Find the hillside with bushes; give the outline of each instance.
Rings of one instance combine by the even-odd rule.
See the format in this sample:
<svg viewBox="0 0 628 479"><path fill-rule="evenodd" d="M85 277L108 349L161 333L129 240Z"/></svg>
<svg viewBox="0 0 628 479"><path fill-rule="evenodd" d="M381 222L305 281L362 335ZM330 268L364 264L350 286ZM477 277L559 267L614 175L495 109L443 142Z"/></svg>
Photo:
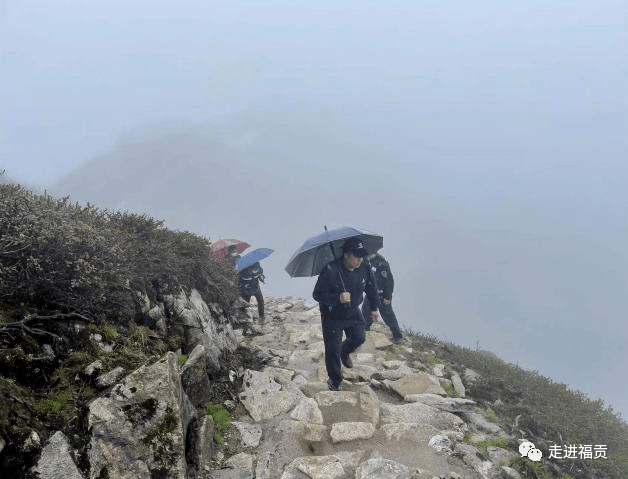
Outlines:
<svg viewBox="0 0 628 479"><path fill-rule="evenodd" d="M0 183L0 468L17 478L33 477L31 470L41 451L40 443L61 429L78 452L75 461L84 473L87 469L88 428L86 417L89 403L101 393L83 371L96 360L104 362L104 370L117 365L129 371L156 361L170 350L184 356L188 354L183 335L166 333L147 320L145 302L160 302L165 295L176 295L180 289L198 291L204 302L212 305L230 322L235 322L234 303L238 297L237 276L228 263L219 260L210 252L210 239L191 233L165 229L163 222L141 214L104 210L97 207L32 193L18 184ZM516 465L524 478L574 478L616 479L628 477L628 426L612 409L547 378L486 355L407 330L417 348L434 350L434 360L454 366L462 364L479 372L482 378L472 386L468 395L483 404L492 406L496 421L522 432L547 449L551 444L606 444L608 458L595 460L554 461L554 467L541 467L522 460ZM235 397L237 382L223 381L238 360L255 362L254 356L239 350L211 375L217 384L226 384L214 398L215 402ZM95 336L106 339L111 346L109 351L93 344ZM33 431L40 441L33 441Z"/></svg>

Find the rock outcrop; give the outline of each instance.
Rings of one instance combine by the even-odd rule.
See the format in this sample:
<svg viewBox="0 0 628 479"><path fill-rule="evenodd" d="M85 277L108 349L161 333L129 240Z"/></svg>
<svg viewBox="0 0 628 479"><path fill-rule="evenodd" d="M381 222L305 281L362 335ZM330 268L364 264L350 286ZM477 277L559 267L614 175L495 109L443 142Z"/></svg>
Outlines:
<svg viewBox="0 0 628 479"><path fill-rule="evenodd" d="M504 464L513 452L493 446L488 457L463 438L509 438L505 431L479 413L474 400L465 397L465 382L474 375L442 370L436 375L419 360L422 352L413 350L407 342L392 344L387 328L375 323L365 342L353 356L354 369L343 369L342 391L328 391L319 311L315 304L295 299L266 299L267 322L252 324L252 306L241 305L240 329L234 329L193 293L165 299L163 309L152 307L155 323L169 328L168 322L176 321L189 355L188 362L180 367L177 354L169 352L153 365L146 365L122 378L89 406L90 448L90 479L112 478L155 479L322 479L337 478L478 479L517 478L517 473ZM231 380L243 383L238 396L224 403L234 416L230 427L224 431L225 443L219 447L214 440L216 429L210 417L199 414L212 388L211 372L220 368L222 358L240 346L267 358L265 368L230 371ZM72 467L67 442L56 434L47 446L37 469L42 479L57 477L52 471L66 469L69 477L80 478L80 473ZM447 397L448 386L458 397ZM49 448L59 451L55 459Z"/></svg>

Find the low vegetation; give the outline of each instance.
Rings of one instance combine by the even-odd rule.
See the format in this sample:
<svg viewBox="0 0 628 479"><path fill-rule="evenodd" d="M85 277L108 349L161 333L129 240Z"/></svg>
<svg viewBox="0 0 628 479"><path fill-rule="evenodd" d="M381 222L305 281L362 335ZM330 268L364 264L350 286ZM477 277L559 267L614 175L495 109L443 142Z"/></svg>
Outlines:
<svg viewBox="0 0 628 479"><path fill-rule="evenodd" d="M581 459L577 453L574 459L544 457L538 464L519 457L510 464L526 478L539 479L577 479L581 478L612 479L628 477L628 424L610 407L601 400L592 400L579 391L574 391L564 384L558 383L533 371L526 370L487 354L441 341L435 337L407 331L417 351L430 351L423 359L429 364L437 364L440 360L462 376L467 367L480 374L480 378L468 388L467 394L482 405L488 418L498 423L508 432L518 437L526 438L546 452L553 446L564 446L599 445L606 445L606 458Z"/></svg>
<svg viewBox="0 0 628 479"><path fill-rule="evenodd" d="M179 350L181 338L165 336L142 323L145 297L152 301L165 294L178 293L176 287L196 288L207 303L215 303L228 314L238 292L236 278L233 268L213 256L208 239L188 232L166 230L162 222L146 216L123 212L114 212L33 193L16 184L0 184L0 436L6 443L0 454L0 468L8 477L27 478L38 448L24 449L34 431L44 442L55 430L62 430L79 452L79 467L86 471L87 426L86 421L87 406L99 393L94 381L85 371L88 365L100 360L103 372L119 367L129 371L156 360L166 352ZM187 358L181 354L179 360L182 365Z"/></svg>
<svg viewBox="0 0 628 479"><path fill-rule="evenodd" d="M35 430L44 441L51 431L62 429L79 453L79 466L86 471L87 405L98 393L92 378L85 376L85 367L99 359L107 372L118 365L129 371L158 358L166 351L178 351L180 338L164 337L141 322L139 292L153 300L180 285L197 289L206 302L218 303L227 313L238 294L235 274L229 266L210 253L209 240L193 233L167 230L161 222L147 216L121 212L112 212L32 193L18 185L0 184L0 437L7 442L0 454L0 468L7 477L26 478L38 450L22 447ZM482 375L467 391L498 424L517 437L526 437L547 452L551 445L607 445L606 459L543 459L538 463L516 457L511 464L527 479L613 479L628 476L628 425L609 407L548 378L484 354L408 331L415 350L431 352L426 356L410 358L432 365L444 362L447 370L462 374L467 367ZM211 402L204 411L212 417L216 426L215 442L220 443L231 418L220 402L234 398L237 382L229 381L228 372L244 364L261 365L262 360L249 351L239 350L225 361L225 377L214 377ZM96 335L111 346L106 351L90 340ZM165 432L173 425L171 420L164 425ZM481 448L497 445L487 441ZM180 365L188 359L180 354Z"/></svg>
<svg viewBox="0 0 628 479"><path fill-rule="evenodd" d="M231 417L229 411L221 404L210 403L206 405L205 411L205 415L212 417L215 429L214 437L214 441L219 445L223 444L224 440L222 433L231 423Z"/></svg>

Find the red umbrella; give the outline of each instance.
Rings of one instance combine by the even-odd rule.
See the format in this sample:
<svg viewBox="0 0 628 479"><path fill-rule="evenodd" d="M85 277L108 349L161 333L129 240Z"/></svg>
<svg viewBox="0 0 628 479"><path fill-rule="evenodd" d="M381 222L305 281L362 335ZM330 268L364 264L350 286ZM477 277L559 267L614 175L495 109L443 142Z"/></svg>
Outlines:
<svg viewBox="0 0 628 479"><path fill-rule="evenodd" d="M213 252L219 259L223 259L226 255L230 246L235 246L237 252L240 253L246 249L251 245L241 240L235 239L222 239L212 243L210 247Z"/></svg>

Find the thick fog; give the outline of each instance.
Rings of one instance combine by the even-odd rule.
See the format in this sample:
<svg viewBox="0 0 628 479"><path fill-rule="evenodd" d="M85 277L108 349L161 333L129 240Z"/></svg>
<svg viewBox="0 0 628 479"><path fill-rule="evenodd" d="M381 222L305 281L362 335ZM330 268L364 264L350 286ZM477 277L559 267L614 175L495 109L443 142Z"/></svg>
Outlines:
<svg viewBox="0 0 628 479"><path fill-rule="evenodd" d="M419 2L321 1L304 6L294 2L34 1L0 1L0 108L0 167L10 177L36 189L109 208L150 214L175 229L189 230L214 239L236 237L276 252L262 263L266 273L265 295L310 297L316 278L290 278L283 269L301 242L328 227L359 226L384 235L383 255L390 261L396 284L393 304L400 322L409 328L466 346L493 351L504 359L567 384L628 414L628 388L625 383L628 297L628 195L624 189L628 173L628 70L624 3L618 0L555 2Z"/></svg>

